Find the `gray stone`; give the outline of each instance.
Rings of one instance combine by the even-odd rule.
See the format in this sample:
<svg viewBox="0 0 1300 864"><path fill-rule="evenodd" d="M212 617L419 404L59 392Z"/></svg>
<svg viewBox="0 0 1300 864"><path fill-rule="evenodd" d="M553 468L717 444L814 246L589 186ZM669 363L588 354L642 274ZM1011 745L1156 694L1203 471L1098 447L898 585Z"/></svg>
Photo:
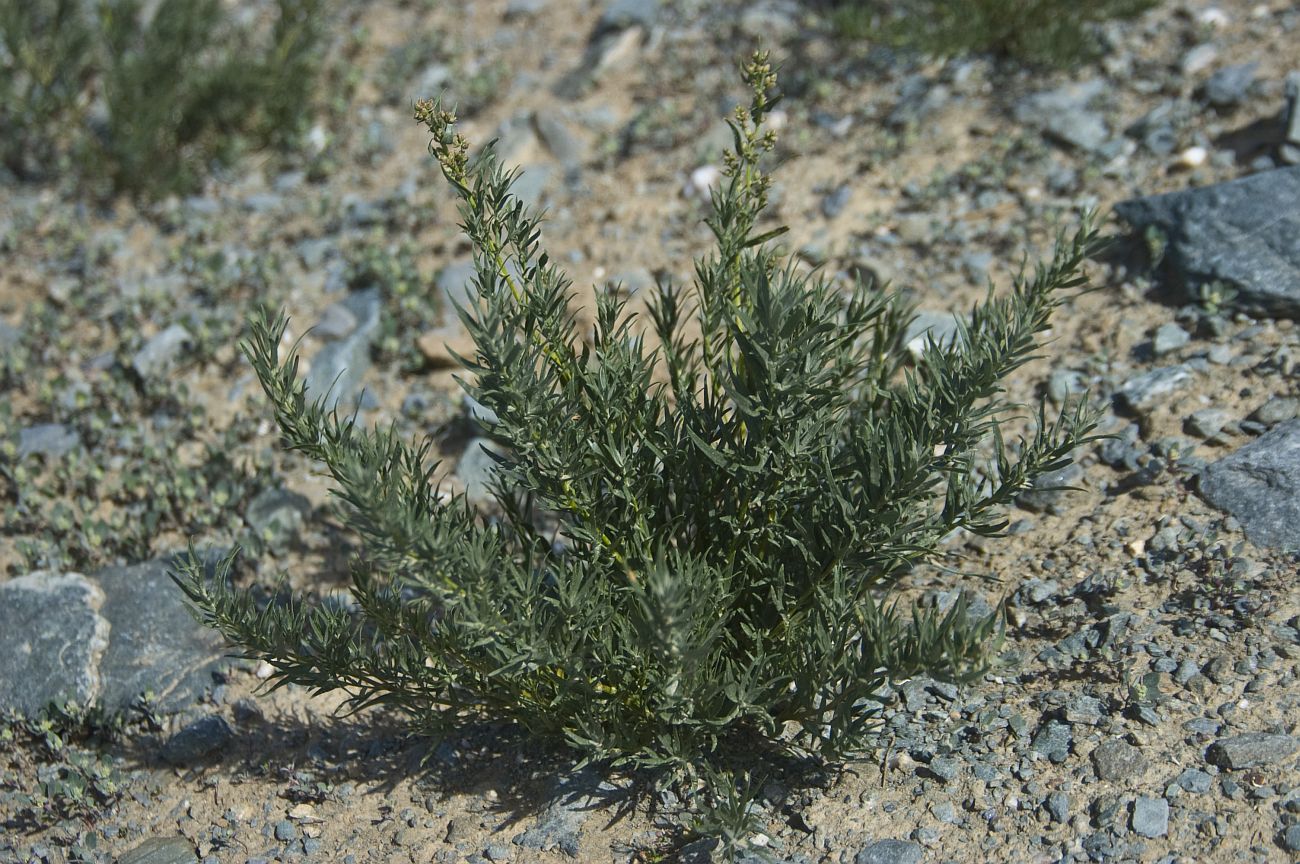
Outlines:
<svg viewBox="0 0 1300 864"><path fill-rule="evenodd" d="M1047 757L1052 763L1057 764L1063 763L1068 757L1073 739L1070 727L1066 724L1055 721L1048 721L1037 731L1030 745L1030 749Z"/></svg>
<svg viewBox="0 0 1300 864"><path fill-rule="evenodd" d="M1212 408L1206 408L1194 412L1185 419L1184 428L1189 434L1206 439L1215 437L1233 418L1231 413L1224 410Z"/></svg>
<svg viewBox="0 0 1300 864"><path fill-rule="evenodd" d="M491 498L489 485L496 468L497 463L492 454L501 452L499 446L490 439L480 437L469 440L457 466L455 475L464 487L468 498L475 502L485 502Z"/></svg>
<svg viewBox="0 0 1300 864"><path fill-rule="evenodd" d="M1282 843L1285 849L1292 852L1300 852L1300 823L1289 825L1282 835Z"/></svg>
<svg viewBox="0 0 1300 864"><path fill-rule="evenodd" d="M1239 294L1233 303L1251 313L1285 317L1300 317L1300 221L1300 165L1261 172L1219 184L1120 202L1114 211L1140 233L1155 227L1166 239L1163 264L1189 301L1196 302L1201 288L1217 282L1232 286Z"/></svg>
<svg viewBox="0 0 1300 864"><path fill-rule="evenodd" d="M144 841L118 858L118 864L197 864L197 858L194 847L188 840L182 837L165 838L155 837Z"/></svg>
<svg viewBox="0 0 1300 864"><path fill-rule="evenodd" d="M535 825L512 838L512 843L523 848L550 851L557 848L570 857L577 858L581 852L581 837L582 827L592 810L601 803L601 795L615 790L603 783L588 769L560 780L552 802L541 815Z"/></svg>
<svg viewBox="0 0 1300 864"><path fill-rule="evenodd" d="M928 765L929 771L942 781L946 783L951 781L959 775L961 768L961 764L956 758L941 756L932 759Z"/></svg>
<svg viewBox="0 0 1300 864"><path fill-rule="evenodd" d="M1059 791L1048 794L1044 802L1044 806L1053 822L1062 824L1068 821L1070 810L1070 800L1067 793Z"/></svg>
<svg viewBox="0 0 1300 864"><path fill-rule="evenodd" d="M168 574L171 563L164 559L131 566L107 568L93 576L105 595L102 612L111 624L108 645L100 663L101 699L107 707L125 708L147 691L153 694L154 704L165 710L179 710L192 704L212 682L212 672L221 666L225 652L224 642L214 630L198 626L184 604L182 594Z"/></svg>
<svg viewBox="0 0 1300 864"><path fill-rule="evenodd" d="M245 511L244 519L259 540L268 543L272 548L283 549L298 536L306 518L311 512L310 501L303 495L281 488L268 488L256 495L249 503Z"/></svg>
<svg viewBox="0 0 1300 864"><path fill-rule="evenodd" d="M1058 405L1064 404L1071 397L1087 391L1087 383L1083 374L1075 370L1065 369L1058 369L1053 371L1049 377L1046 389L1046 394L1049 400Z"/></svg>
<svg viewBox="0 0 1300 864"><path fill-rule="evenodd" d="M654 275L644 268L635 268L614 274L606 281L610 286L618 286L623 296L631 297L655 289L656 283Z"/></svg>
<svg viewBox="0 0 1300 864"><path fill-rule="evenodd" d="M221 716L209 715L193 721L169 738L160 751L160 755L165 762L177 766L185 766L203 759L225 747L233 737L233 730Z"/></svg>
<svg viewBox="0 0 1300 864"><path fill-rule="evenodd" d="M0 585L0 708L13 709L31 716L52 701L72 700L83 706L97 699L100 691L99 661L108 645L110 625L100 612L105 597L99 587L80 574L39 571L12 579Z"/></svg>
<svg viewBox="0 0 1300 864"><path fill-rule="evenodd" d="M561 120L550 111L533 113L533 124L539 137L551 154L567 169L579 168L586 162L588 153L586 143L580 138Z"/></svg>
<svg viewBox="0 0 1300 864"><path fill-rule="evenodd" d="M1231 514L1240 521L1248 538L1260 546L1300 549L1300 534L1296 527L1300 522L1300 420L1290 420L1277 426L1257 439L1207 467L1198 477L1199 493L1212 505Z"/></svg>
<svg viewBox="0 0 1300 864"><path fill-rule="evenodd" d="M544 195L555 172L551 166L542 164L527 165L511 188L512 193L530 209L535 211L541 207Z"/></svg>
<svg viewBox="0 0 1300 864"><path fill-rule="evenodd" d="M1272 399L1257 408L1249 415L1248 419L1269 426L1300 417L1300 399L1292 397L1281 397Z"/></svg>
<svg viewBox="0 0 1300 864"><path fill-rule="evenodd" d="M1230 107L1243 101L1255 79L1255 74L1259 65L1256 61L1223 67L1214 73L1204 84L1203 93L1208 103L1216 107Z"/></svg>
<svg viewBox="0 0 1300 864"><path fill-rule="evenodd" d="M601 34L634 26L649 28L656 25L660 11L659 0L610 0L605 9L597 25L597 32Z"/></svg>
<svg viewBox="0 0 1300 864"><path fill-rule="evenodd" d="M1060 144L1090 152L1099 150L1109 138L1109 130L1102 115L1089 107L1094 100L1106 91L1107 85L1103 79L1094 78L1081 82L1069 84L1059 88L1034 94L1022 99L1015 107L1015 117L1019 122L1040 128L1046 136Z"/></svg>
<svg viewBox="0 0 1300 864"><path fill-rule="evenodd" d="M1134 413L1144 415L1160 404L1163 398L1189 385L1193 379L1193 372L1185 364L1171 367L1162 367L1136 376L1124 382L1116 394L1121 404Z"/></svg>
<svg viewBox="0 0 1300 864"><path fill-rule="evenodd" d="M1245 733L1216 741L1206 752L1206 761L1225 770L1238 770L1266 765L1278 765L1295 753L1300 746L1300 742L1288 735L1264 733Z"/></svg>
<svg viewBox="0 0 1300 864"><path fill-rule="evenodd" d="M833 219L841 213L852 198L852 187L846 183L840 185L823 197L820 207L823 216L828 219Z"/></svg>
<svg viewBox="0 0 1300 864"><path fill-rule="evenodd" d="M1164 837L1168 831L1170 807L1166 799L1140 796L1134 802L1131 820L1132 831L1140 835L1148 838Z"/></svg>
<svg viewBox="0 0 1300 864"><path fill-rule="evenodd" d="M1072 463L1061 469L1038 477L1033 483L1030 489L1017 496L1016 502L1021 508L1034 512L1050 511L1062 501L1083 476L1083 469L1076 463Z"/></svg>
<svg viewBox="0 0 1300 864"><path fill-rule="evenodd" d="M1202 794L1210 790L1212 779L1208 773L1199 769L1187 768L1174 781L1177 786L1183 790L1195 794Z"/></svg>
<svg viewBox="0 0 1300 864"><path fill-rule="evenodd" d="M1116 738L1103 743L1091 752L1091 760L1098 778L1104 781L1118 782L1126 780L1144 773L1147 767L1147 761L1139 750L1125 741Z"/></svg>
<svg viewBox="0 0 1300 864"><path fill-rule="evenodd" d="M344 337L328 342L320 348L312 359L310 370L304 380L308 399L324 399L327 408L340 406L349 411L360 398L364 376L370 367L370 345L379 326L382 301L377 287L351 294L342 302L357 321L356 327Z"/></svg>
<svg viewBox="0 0 1300 864"><path fill-rule="evenodd" d="M453 304L465 307L476 295L474 281L477 272L473 260L461 260L450 264L440 270L435 279L435 286L439 292L438 298L443 310L444 321L448 323L458 321Z"/></svg>
<svg viewBox="0 0 1300 864"><path fill-rule="evenodd" d="M293 822L287 819L283 819L276 822L274 829L274 834L276 839L283 842L288 842L297 839L298 834L297 829Z"/></svg>
<svg viewBox="0 0 1300 864"><path fill-rule="evenodd" d="M917 312L916 316L907 329L904 337L907 348L913 357L919 359L926 347L928 342L932 340L940 346L950 345L957 337L959 330L957 320L952 313L922 310Z"/></svg>
<svg viewBox="0 0 1300 864"><path fill-rule="evenodd" d="M57 459L78 448L81 443L79 435L75 430L61 423L37 424L20 430L17 452L17 459L21 460L31 455L38 455Z"/></svg>
<svg viewBox="0 0 1300 864"><path fill-rule="evenodd" d="M854 859L854 864L920 864L924 853L923 849L919 844L908 841L890 839L877 841L862 849L857 853Z"/></svg>
<svg viewBox="0 0 1300 864"><path fill-rule="evenodd" d="M1286 106L1285 111L1283 137L1284 141L1293 145L1300 145L1300 71L1292 71L1285 78L1285 88Z"/></svg>
<svg viewBox="0 0 1300 864"><path fill-rule="evenodd" d="M1158 357L1171 353L1187 345L1191 337L1185 330L1176 323L1168 322L1157 328L1152 341L1153 352Z"/></svg>
<svg viewBox="0 0 1300 864"><path fill-rule="evenodd" d="M509 0L505 12L505 19L509 21L517 18L534 16L545 9L551 0Z"/></svg>
<svg viewBox="0 0 1300 864"><path fill-rule="evenodd" d="M187 328L179 324L173 324L148 340L137 352L132 361L132 367L141 379L148 381L156 379L168 373L176 364L183 350L194 341Z"/></svg>

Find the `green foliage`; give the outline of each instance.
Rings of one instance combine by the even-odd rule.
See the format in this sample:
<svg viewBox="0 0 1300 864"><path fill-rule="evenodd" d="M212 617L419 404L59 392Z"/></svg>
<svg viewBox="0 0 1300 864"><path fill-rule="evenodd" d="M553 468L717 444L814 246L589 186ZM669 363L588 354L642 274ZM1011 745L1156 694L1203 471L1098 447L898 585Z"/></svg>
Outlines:
<svg viewBox="0 0 1300 864"><path fill-rule="evenodd" d="M650 307L651 336L616 294L598 293L593 332L581 335L571 309L570 283L539 245L540 221L509 191L516 175L499 165L490 146L475 160L440 102L421 102L415 116L433 133L430 149L460 200L463 226L475 249L477 297L459 312L476 343L466 390L500 418L493 435L506 447L496 467L495 519L431 484L430 440L406 443L391 428L368 430L306 398L295 355L277 357L286 318L256 313L244 349L273 407L286 446L324 464L368 553L354 568L355 613L297 598L270 606L227 583L233 556L210 581L195 554L173 574L200 619L223 633L245 656L268 660L278 683L349 692L353 708L388 704L426 728L489 717L508 720L597 760L707 778L742 750L842 758L868 746L881 685L922 673L962 682L987 671L1001 613L973 620L964 598L945 613L889 603L888 590L956 528L994 537L1006 529L1002 509L1043 473L1059 469L1088 437L1096 416L1080 403L1049 419L1040 405L1037 431L1013 445L998 430L1011 411L999 382L1031 357L1065 291L1082 286L1080 268L1096 236L1087 224L1011 291L978 304L950 346L930 345L911 368L903 338L912 316L895 295L860 283L846 291L823 276L802 274L769 242L785 230L758 227L770 184L759 163L775 140L760 127L774 103L775 76L758 55L744 69L754 97L731 121L735 145L708 221L717 249L696 261L693 285L660 285ZM739 825L742 799L724 789L714 822Z"/></svg>
<svg viewBox="0 0 1300 864"><path fill-rule="evenodd" d="M80 163L101 170L114 189L152 196L193 189L213 163L229 161L243 147L290 144L300 135L309 117L323 34L325 0L276 0L277 13L268 35L233 25L221 0L162 0L146 18L143 0L105 0L96 12L83 0L0 0L0 41L6 52L0 59L0 118L7 121L0 142L7 165L22 177L31 173L22 155L37 142L53 152L76 152ZM102 129L75 137L65 134L70 127L85 133L91 122L84 93L92 80L103 97Z"/></svg>
<svg viewBox="0 0 1300 864"><path fill-rule="evenodd" d="M986 53L1044 66L1064 67L1095 56L1101 48L1090 26L1109 19L1133 17L1153 7L1158 0L1100 0L1084 3L1067 0L901 0L885 3L874 0L837 0L830 17L840 33L851 38L870 38L940 56Z"/></svg>

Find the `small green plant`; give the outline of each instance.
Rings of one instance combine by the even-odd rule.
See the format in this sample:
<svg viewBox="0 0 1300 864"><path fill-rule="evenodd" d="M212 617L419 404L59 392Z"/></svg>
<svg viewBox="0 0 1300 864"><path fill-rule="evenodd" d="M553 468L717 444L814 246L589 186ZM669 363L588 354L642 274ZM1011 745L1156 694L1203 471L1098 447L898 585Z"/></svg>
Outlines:
<svg viewBox="0 0 1300 864"><path fill-rule="evenodd" d="M1033 355L1064 292L1083 285L1080 268L1096 236L1088 223L1009 293L978 304L951 344L931 344L911 369L904 337L912 316L895 294L859 283L846 290L822 276L801 274L772 243L785 229L759 226L770 184L759 163L775 142L761 124L775 103L775 77L762 54L744 66L753 99L730 120L735 142L708 221L718 248L696 262L692 286L660 285L650 309L651 337L614 293L597 292L594 330L583 337L570 310L570 284L540 246L540 222L510 191L515 174L500 167L490 146L475 160L441 102L419 102L415 117L432 132L431 151L460 201L463 226L475 249L477 298L459 311L478 348L466 361L468 392L498 417L494 519L431 483L430 440L407 444L390 429L367 430L306 398L296 358L277 356L287 319L260 312L243 347L264 388L287 446L325 464L368 553L353 571L356 613L295 598L272 606L228 584L233 554L209 580L195 552L173 574L199 619L221 631L243 655L268 661L278 682L349 693L353 707L387 704L430 730L491 716L611 764L666 770L654 776L713 778L716 823L738 834L739 798L725 787L732 757L769 753L844 758L869 746L881 685L921 673L968 682L988 669L1001 613L973 619L963 599L946 612L890 604L887 591L956 528L991 536L1005 531L1002 509L1041 474L1059 469L1088 437L1096 416L1080 402L1050 420L1039 406L1037 430L1011 447L998 431L1011 410L999 382Z"/></svg>
<svg viewBox="0 0 1300 864"><path fill-rule="evenodd" d="M0 157L17 176L39 176L41 167L28 164L32 152L79 156L77 163L101 170L114 189L151 196L193 189L212 164L231 160L243 147L292 145L309 119L321 52L326 0L276 0L277 15L268 35L233 24L221 0L160 0L147 14L143 0L106 0L97 7L79 0L0 0ZM86 133L91 124L89 92L96 88L103 96L103 121L88 134L68 135L68 129Z"/></svg>
<svg viewBox="0 0 1300 864"><path fill-rule="evenodd" d="M1158 0L1101 0L1081 4L1068 0L906 0L884 3L873 0L838 0L830 16L837 29L846 37L879 39L891 44L941 56L987 53L1048 67L1061 67L1094 57L1101 50L1091 26L1108 19L1133 17L1153 7Z"/></svg>

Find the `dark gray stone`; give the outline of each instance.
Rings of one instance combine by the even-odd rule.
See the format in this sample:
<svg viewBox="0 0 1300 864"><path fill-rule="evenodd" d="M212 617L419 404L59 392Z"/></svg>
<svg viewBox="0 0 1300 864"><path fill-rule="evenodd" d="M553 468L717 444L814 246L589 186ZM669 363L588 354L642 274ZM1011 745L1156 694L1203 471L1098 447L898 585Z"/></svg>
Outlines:
<svg viewBox="0 0 1300 864"><path fill-rule="evenodd" d="M1068 821L1070 810L1070 800L1067 793L1059 791L1048 794L1044 802L1044 806L1053 822L1062 824Z"/></svg>
<svg viewBox="0 0 1300 864"><path fill-rule="evenodd" d="M1292 852L1300 852L1300 823L1289 825L1282 835L1282 843L1285 849Z"/></svg>
<svg viewBox="0 0 1300 864"><path fill-rule="evenodd" d="M848 204L852 196L852 187L846 183L837 187L823 198L820 205L821 212L825 218L832 219L839 215Z"/></svg>
<svg viewBox="0 0 1300 864"><path fill-rule="evenodd" d="M1016 501L1019 506L1032 512L1047 512L1062 502L1069 493L1071 487L1076 487L1084 472L1077 463L1071 463L1064 468L1038 477L1033 483L1030 489L1017 496Z"/></svg>
<svg viewBox="0 0 1300 864"><path fill-rule="evenodd" d="M51 458L59 458L79 447L81 443L79 435L75 430L61 423L37 424L20 430L17 452L17 459L21 460L31 455L39 455Z"/></svg>
<svg viewBox="0 0 1300 864"><path fill-rule="evenodd" d="M1055 721L1049 721L1042 726L1035 735L1031 743L1031 749L1046 756L1053 764L1061 764L1068 758L1073 739L1070 727L1066 724Z"/></svg>
<svg viewBox="0 0 1300 864"><path fill-rule="evenodd" d="M1135 747L1122 740L1114 739L1102 743L1091 753L1091 760L1098 778L1104 781L1118 782L1127 780L1144 772L1147 767L1147 761L1140 751Z"/></svg>
<svg viewBox="0 0 1300 864"><path fill-rule="evenodd" d="M1300 746L1300 742L1288 735L1264 733L1246 733L1218 740L1207 750L1206 761L1225 770L1238 770L1265 765L1277 765L1292 756Z"/></svg>
<svg viewBox="0 0 1300 864"><path fill-rule="evenodd" d="M1164 264L1189 301L1197 301L1200 288L1220 281L1239 291L1235 303L1248 312L1284 317L1300 318L1300 165L1261 172L1215 185L1125 201L1117 205L1114 211L1140 233L1153 226L1166 237Z"/></svg>
<svg viewBox="0 0 1300 864"><path fill-rule="evenodd" d="M1132 830L1139 835L1149 838L1164 837L1168 831L1170 807L1166 799L1140 796L1134 802L1131 820Z"/></svg>
<svg viewBox="0 0 1300 864"><path fill-rule="evenodd" d="M348 335L324 344L312 359L310 370L304 380L308 399L324 398L327 408L339 406L349 411L360 398L364 376L371 366L370 349L372 340L379 326L382 301L378 289L374 288L352 294L342 302L356 319L357 325Z"/></svg>
<svg viewBox="0 0 1300 864"><path fill-rule="evenodd" d="M177 766L185 766L203 759L225 747L233 737L233 731L227 722L220 716L210 715L191 722L171 737L161 748L160 755L165 762Z"/></svg>
<svg viewBox="0 0 1300 864"><path fill-rule="evenodd" d="M156 837L145 840L118 859L118 864L197 864L198 860L193 845L183 837L160 838Z"/></svg>
<svg viewBox="0 0 1300 864"><path fill-rule="evenodd" d="M1281 397L1271 399L1251 412L1247 419L1270 426L1300 417L1300 399L1292 397Z"/></svg>
<svg viewBox="0 0 1300 864"><path fill-rule="evenodd" d="M923 849L919 844L908 841L889 839L875 842L859 851L854 859L854 864L920 864L923 857Z"/></svg>
<svg viewBox="0 0 1300 864"><path fill-rule="evenodd" d="M1277 426L1257 439L1209 466L1200 474L1198 484L1201 495L1215 507L1230 513L1240 521L1248 538L1257 545L1292 549L1300 548L1300 466L1300 420L1291 420Z"/></svg>
<svg viewBox="0 0 1300 864"><path fill-rule="evenodd" d="M183 594L168 576L170 561L160 560L132 566L109 568L94 575L105 597L101 613L110 621L109 643L100 663L101 688L100 697L106 707L128 707L144 692L152 692L155 706L171 712L191 705L212 682L212 672L222 664L225 645L217 632L197 624L183 603Z"/></svg>
<svg viewBox="0 0 1300 864"><path fill-rule="evenodd" d="M71 573L59 574L41 571L17 577L0 584L0 708L12 709L31 716L51 702L70 699L84 706L99 697L100 687L99 661L108 645L110 627L107 619L100 614L105 598L99 587L82 575Z"/></svg>
<svg viewBox="0 0 1300 864"><path fill-rule="evenodd" d="M283 819L276 822L274 829L274 834L276 839L283 842L288 842L297 839L298 834L297 829L293 822L287 819Z"/></svg>
<svg viewBox="0 0 1300 864"><path fill-rule="evenodd" d="M1204 84L1203 93L1208 103L1216 107L1230 107L1243 101L1255 79L1255 74L1259 65L1256 61L1223 67L1214 73Z"/></svg>
<svg viewBox="0 0 1300 864"><path fill-rule="evenodd" d="M171 371L178 361L183 350L193 342L193 337L185 327L179 324L173 324L150 339L138 350L132 361L132 367L141 378L147 381L159 378Z"/></svg>
<svg viewBox="0 0 1300 864"><path fill-rule="evenodd" d="M496 469L496 461L491 454L500 452L500 447L488 438L473 438L467 445L457 466L455 474L464 487L468 498L472 501L483 502L490 499L489 484Z"/></svg>

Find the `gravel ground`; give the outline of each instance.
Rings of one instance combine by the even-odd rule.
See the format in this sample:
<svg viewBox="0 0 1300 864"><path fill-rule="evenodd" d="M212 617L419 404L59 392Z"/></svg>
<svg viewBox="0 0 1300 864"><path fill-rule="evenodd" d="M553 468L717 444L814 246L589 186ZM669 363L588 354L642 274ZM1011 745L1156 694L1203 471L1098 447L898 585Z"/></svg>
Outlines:
<svg viewBox="0 0 1300 864"><path fill-rule="evenodd" d="M287 307L318 393L346 369L335 390L367 420L437 437L447 480L481 496L486 467L445 346L463 339L444 299L463 292L469 251L407 105L445 84L462 88L470 140L498 137L506 160L523 166L522 194L550 210L543 241L579 286L618 281L633 298L660 277L688 278L692 256L707 248L707 186L730 139L719 119L742 94L735 64L761 38L785 69L774 209L800 259L834 273L870 275L907 289L935 328L1041 254L1083 208L1100 208L1117 242L1089 268L1096 289L1059 310L1050 348L1007 383L1011 397L1060 399L1086 389L1107 405L1104 440L1057 480L1078 491L1037 490L1022 497L1006 540L952 536L939 563L908 577L905 601L946 605L967 589L989 604L1010 596L1005 665L969 688L911 679L889 694L878 751L832 774L774 765L756 803L765 830L749 840L779 861L872 864L961 861L1300 861L1300 590L1296 586L1300 484L1300 247L1295 189L1300 189L1300 10L1286 2L1162 3L1138 20L1105 26L1105 56L1072 72L1031 71L978 58L932 62L830 38L808 7L786 3L515 0L466 4L341 2L330 57L354 83L294 159L253 156L216 175L198 195L148 205L87 203L73 181L0 185L0 347L5 350L0 613L0 705L14 710L0 728L0 861L707 862L711 846L681 831L691 802L638 795L637 777L593 775L499 727L474 727L433 747L377 712L339 720L336 700L289 688L258 696L264 669L231 660L181 612L165 578L165 558L187 544L251 546L238 578L269 581L283 568L297 587L337 593L357 541L331 516L325 487L306 462L279 452L259 391L234 342L254 301ZM118 712L37 728L19 718L45 704L55 687ZM1220 185L1203 197L1120 202Z"/></svg>

